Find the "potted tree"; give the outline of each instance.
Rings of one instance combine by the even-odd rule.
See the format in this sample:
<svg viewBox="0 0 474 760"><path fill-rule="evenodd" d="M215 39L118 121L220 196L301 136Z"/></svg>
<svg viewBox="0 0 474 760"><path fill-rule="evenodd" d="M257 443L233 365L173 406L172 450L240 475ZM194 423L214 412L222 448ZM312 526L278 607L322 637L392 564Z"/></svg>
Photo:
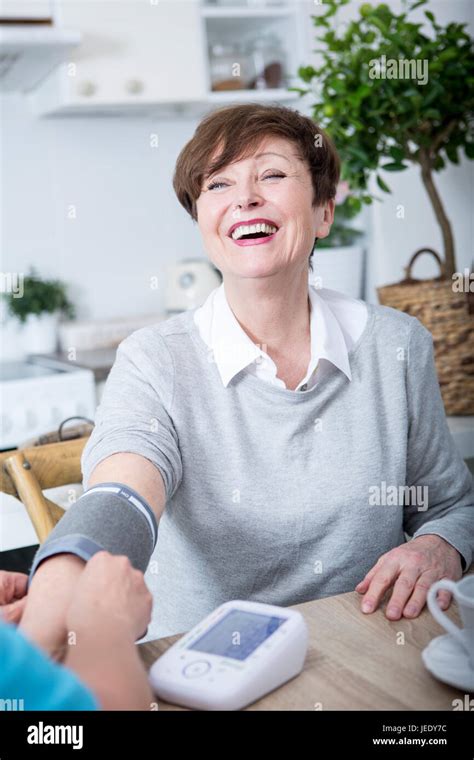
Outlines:
<svg viewBox="0 0 474 760"><path fill-rule="evenodd" d="M325 238L319 239L315 247L312 261L315 265L315 270L310 263L311 270L310 279L316 287L324 287L341 291L354 298L361 298L363 294L364 250L358 239L364 235L362 231L351 226L351 220L360 212L360 201L352 195L347 181L341 181L338 186L335 200L336 206L334 221L329 235Z"/></svg>
<svg viewBox="0 0 474 760"><path fill-rule="evenodd" d="M474 158L474 69L473 42L461 23L438 24L432 11L424 10L425 22L416 24L410 16L411 12L426 4L428 0L403 0L404 11L396 15L385 3L375 5L364 3L358 8L358 17L337 31L332 21L339 8L350 0L324 0L325 13L311 17L320 32L322 63L320 67L306 66L299 69L299 76L310 88L290 88L304 94L315 93L318 101L312 106L314 118L335 141L342 163L342 178L349 181L354 197L361 205L382 199L368 192L368 182L373 175L380 190L386 193L392 192L379 171L399 172L411 165L417 166L442 234L443 256L428 248L417 251L415 256L427 250L438 259L441 275L431 280L417 281L411 275L412 258L405 269L405 277L399 284L378 288L379 300L419 317L433 334L439 381L447 412L453 414L474 414L474 376L472 360L474 353L474 320L470 288L459 286L452 227L433 177L450 162L458 164L462 153L468 159Z"/></svg>
<svg viewBox="0 0 474 760"><path fill-rule="evenodd" d="M71 318L75 317L75 310L66 293L66 287L60 280L53 280L41 279L33 267L28 275L23 278L21 298L11 292L3 294L7 307L7 313L14 318L20 328L19 335L24 353L48 353L56 350L59 319L61 315Z"/></svg>

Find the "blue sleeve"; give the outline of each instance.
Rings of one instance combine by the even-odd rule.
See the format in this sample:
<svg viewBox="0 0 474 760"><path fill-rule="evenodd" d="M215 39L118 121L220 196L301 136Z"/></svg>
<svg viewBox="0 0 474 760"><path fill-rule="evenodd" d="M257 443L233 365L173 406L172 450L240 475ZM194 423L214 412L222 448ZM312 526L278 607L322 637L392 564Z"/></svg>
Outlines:
<svg viewBox="0 0 474 760"><path fill-rule="evenodd" d="M0 710L98 710L99 706L94 696L69 669L50 660L15 627L0 621Z"/></svg>

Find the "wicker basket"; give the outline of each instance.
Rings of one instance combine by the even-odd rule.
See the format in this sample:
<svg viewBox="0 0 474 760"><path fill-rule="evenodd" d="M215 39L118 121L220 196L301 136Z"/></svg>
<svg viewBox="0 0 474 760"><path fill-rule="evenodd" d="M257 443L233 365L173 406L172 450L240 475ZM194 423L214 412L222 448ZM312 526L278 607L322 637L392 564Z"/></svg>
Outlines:
<svg viewBox="0 0 474 760"><path fill-rule="evenodd" d="M474 292L453 292L453 281L444 277L444 266L438 254L430 248L422 248L414 253L405 271L405 279L398 283L377 288L380 303L400 310L418 318L432 334L433 338L436 368L445 410L447 415L474 415ZM411 272L416 258L424 252L432 254L440 265L441 274L438 278L423 280L412 279Z"/></svg>

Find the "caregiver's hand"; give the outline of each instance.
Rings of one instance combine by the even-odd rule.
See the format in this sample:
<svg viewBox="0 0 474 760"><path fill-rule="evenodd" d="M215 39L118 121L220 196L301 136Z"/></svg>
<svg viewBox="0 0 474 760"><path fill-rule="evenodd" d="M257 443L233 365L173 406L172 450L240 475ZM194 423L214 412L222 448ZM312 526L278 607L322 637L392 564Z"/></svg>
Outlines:
<svg viewBox="0 0 474 760"><path fill-rule="evenodd" d="M26 602L27 585L28 577L26 574L15 572L0 571L0 618L10 623L18 624L21 619Z"/></svg>
<svg viewBox="0 0 474 760"><path fill-rule="evenodd" d="M126 556L113 555L105 551L99 551L89 560L78 582L66 616L67 632L74 632L81 638L91 637L97 643L99 638L103 638L111 642L118 639L134 644L135 640L144 635L151 617L153 598L145 583L143 573L133 567Z"/></svg>
<svg viewBox="0 0 474 760"><path fill-rule="evenodd" d="M100 550L89 560L77 584L66 618L69 645L65 664L75 671L96 696L101 707L106 710L125 709L135 709L148 710L156 706L147 678L146 672L135 644L136 639L142 636L151 618L153 599L145 583L143 573L133 567L127 557L114 555Z"/></svg>
<svg viewBox="0 0 474 760"><path fill-rule="evenodd" d="M402 616L409 618L417 617L425 605L429 587L436 581L442 578L457 580L463 576L460 553L448 542L436 535L425 535L416 538L383 554L355 589L359 593L364 595L361 604L362 611L368 613L376 610L386 591L393 586L393 590L386 608L386 617L392 620L398 620ZM450 604L451 594L445 590L438 593L438 600L442 609L446 609Z"/></svg>

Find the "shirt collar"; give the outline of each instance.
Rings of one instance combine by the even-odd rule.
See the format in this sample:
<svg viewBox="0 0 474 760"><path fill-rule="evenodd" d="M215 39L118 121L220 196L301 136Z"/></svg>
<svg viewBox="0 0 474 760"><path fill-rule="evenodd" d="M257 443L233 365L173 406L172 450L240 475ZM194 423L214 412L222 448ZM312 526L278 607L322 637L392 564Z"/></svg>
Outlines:
<svg viewBox="0 0 474 760"><path fill-rule="evenodd" d="M234 376L254 361L268 359L268 354L250 339L238 322L228 303L223 283L212 292L204 304L195 312L195 321L211 351L224 386L228 385ZM347 347L341 327L333 311L313 286L309 283L308 290L310 301L311 360L309 369L313 371L320 359L326 359L343 372L351 380L351 374Z"/></svg>
<svg viewBox="0 0 474 760"><path fill-rule="evenodd" d="M347 346L342 329L335 315L321 293L313 286L309 284L309 295L311 306L311 318L310 322L311 334L311 362L315 368L319 359L326 359L345 374L349 380L352 380Z"/></svg>

